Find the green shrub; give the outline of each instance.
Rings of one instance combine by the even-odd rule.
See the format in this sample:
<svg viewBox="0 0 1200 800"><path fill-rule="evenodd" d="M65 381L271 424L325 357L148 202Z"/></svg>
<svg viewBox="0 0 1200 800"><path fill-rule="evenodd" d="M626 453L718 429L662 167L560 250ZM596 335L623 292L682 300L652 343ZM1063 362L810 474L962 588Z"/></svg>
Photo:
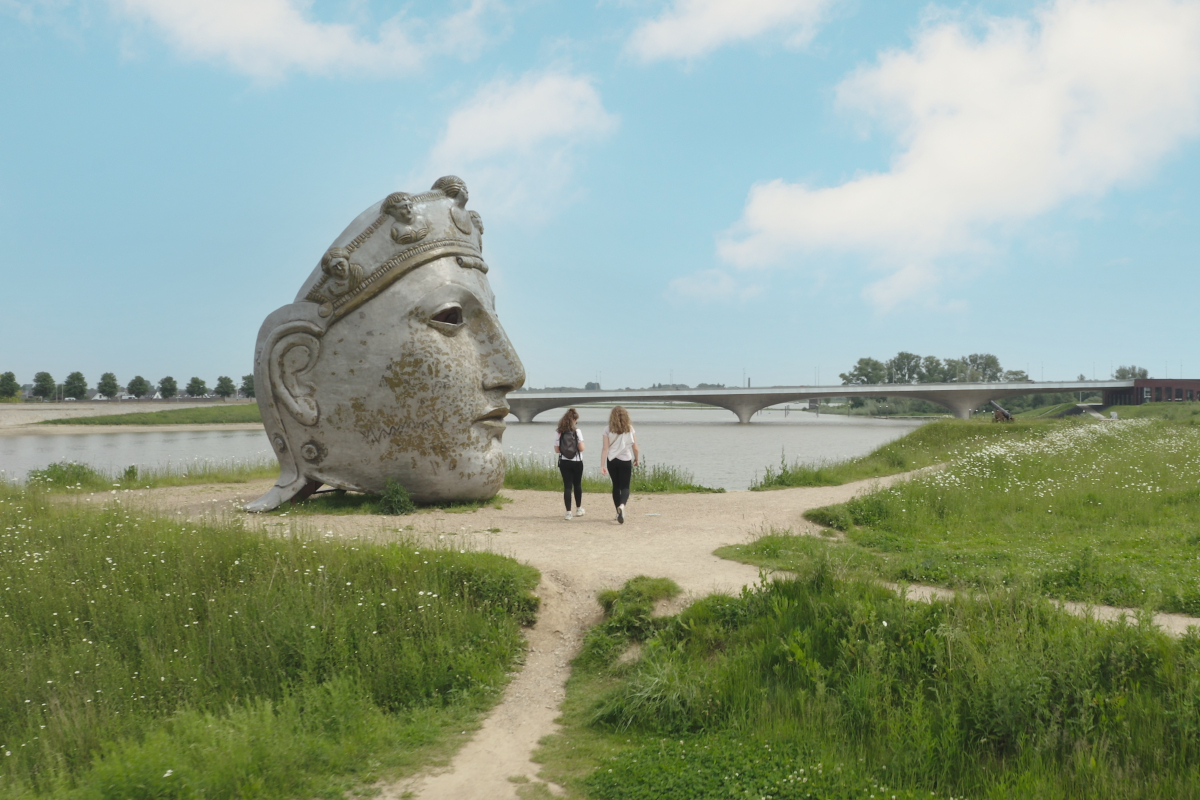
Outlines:
<svg viewBox="0 0 1200 800"><path fill-rule="evenodd" d="M658 601L676 596L682 591L675 582L667 578L652 578L645 576L638 576L629 580L618 590L603 590L598 595L598 600L604 610L605 620L589 631L577 660L581 665L605 665L610 663L626 649L630 643L643 641L660 626L661 620L653 617L654 604Z"/></svg>
<svg viewBox="0 0 1200 800"><path fill-rule="evenodd" d="M385 489L379 498L377 505L378 513L389 515L406 515L414 513L417 509L407 490L398 482L389 478L386 483Z"/></svg>
<svg viewBox="0 0 1200 800"><path fill-rule="evenodd" d="M1200 637L1192 634L1176 642L1154 628L1147 617L1134 624L1105 624L1071 616L1039 598L1018 592L929 603L909 602L873 582L841 579L833 561L812 561L798 578L768 582L735 598L705 599L660 625L645 641L640 662L618 669L597 661L579 667L608 674L609 688L595 700L590 717L595 728L630 742L585 781L600 798L674 796L702 798L746 796L851 798L874 795L919 796L1146 798L1200 795Z"/></svg>

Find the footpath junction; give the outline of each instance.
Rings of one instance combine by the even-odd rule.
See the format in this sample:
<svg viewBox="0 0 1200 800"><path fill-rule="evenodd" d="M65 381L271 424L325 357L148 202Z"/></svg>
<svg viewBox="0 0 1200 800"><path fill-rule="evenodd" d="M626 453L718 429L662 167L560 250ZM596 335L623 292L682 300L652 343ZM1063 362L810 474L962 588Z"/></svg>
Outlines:
<svg viewBox="0 0 1200 800"><path fill-rule="evenodd" d="M1139 405L1146 402L1185 401L1200 400L1200 379L1134 379L1127 380L1000 383L868 384L854 385L666 390L519 391L508 394L507 401L511 412L521 422L531 422L538 414L551 409L584 404L616 404L632 402L686 402L720 407L732 411L741 423L749 423L754 413L770 406L829 398L865 398L898 397L925 400L944 406L957 418L969 418L972 410L992 401L1020 395L1051 393L1103 393L1103 406Z"/></svg>

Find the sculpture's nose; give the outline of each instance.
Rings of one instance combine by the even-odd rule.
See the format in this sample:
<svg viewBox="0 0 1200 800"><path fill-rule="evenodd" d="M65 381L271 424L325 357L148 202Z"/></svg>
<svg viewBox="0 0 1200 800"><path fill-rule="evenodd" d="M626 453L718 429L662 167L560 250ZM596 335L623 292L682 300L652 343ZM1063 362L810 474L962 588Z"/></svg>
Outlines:
<svg viewBox="0 0 1200 800"><path fill-rule="evenodd" d="M507 393L520 388L525 383L525 373L522 362L498 320L493 314L486 314L485 333L479 340L481 357L483 364L483 389L488 390L501 390Z"/></svg>

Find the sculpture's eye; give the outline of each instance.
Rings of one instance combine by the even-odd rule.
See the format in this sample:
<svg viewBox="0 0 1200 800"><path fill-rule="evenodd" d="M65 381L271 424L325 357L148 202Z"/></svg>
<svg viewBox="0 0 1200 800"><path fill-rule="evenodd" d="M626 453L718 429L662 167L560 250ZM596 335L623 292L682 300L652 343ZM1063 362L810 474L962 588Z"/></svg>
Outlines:
<svg viewBox="0 0 1200 800"><path fill-rule="evenodd" d="M463 325L463 317L462 308L457 305L452 305L441 310L431 317L431 322L435 323L435 327L437 327L445 332L455 332Z"/></svg>

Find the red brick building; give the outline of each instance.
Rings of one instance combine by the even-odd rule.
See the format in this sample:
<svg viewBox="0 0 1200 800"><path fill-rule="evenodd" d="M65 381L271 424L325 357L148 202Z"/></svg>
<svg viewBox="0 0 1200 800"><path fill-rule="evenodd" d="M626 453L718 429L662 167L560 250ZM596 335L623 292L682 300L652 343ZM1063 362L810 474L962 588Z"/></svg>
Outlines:
<svg viewBox="0 0 1200 800"><path fill-rule="evenodd" d="M1103 400L1104 406L1115 405L1138 405L1148 402L1187 402L1200 401L1200 379L1137 379L1133 388L1104 390Z"/></svg>

